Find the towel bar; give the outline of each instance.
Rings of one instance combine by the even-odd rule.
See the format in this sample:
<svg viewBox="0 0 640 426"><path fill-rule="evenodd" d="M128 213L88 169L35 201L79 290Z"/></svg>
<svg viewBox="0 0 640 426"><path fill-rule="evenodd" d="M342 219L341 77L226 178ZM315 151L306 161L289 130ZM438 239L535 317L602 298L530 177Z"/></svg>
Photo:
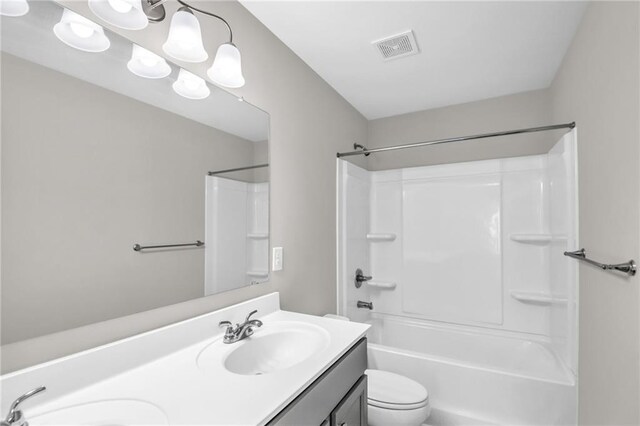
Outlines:
<svg viewBox="0 0 640 426"><path fill-rule="evenodd" d="M194 246L199 247L204 246L204 242L198 240L194 243L172 244L164 245L142 246L136 243L133 247L133 250L139 252L146 249L168 248L183 247Z"/></svg>
<svg viewBox="0 0 640 426"><path fill-rule="evenodd" d="M565 251L563 255L579 260L584 261L597 267L604 270L613 270L625 273L631 276L635 276L637 267L634 260L629 260L628 262L617 264L604 264L590 259L586 257L586 252L584 248L576 251L569 252Z"/></svg>

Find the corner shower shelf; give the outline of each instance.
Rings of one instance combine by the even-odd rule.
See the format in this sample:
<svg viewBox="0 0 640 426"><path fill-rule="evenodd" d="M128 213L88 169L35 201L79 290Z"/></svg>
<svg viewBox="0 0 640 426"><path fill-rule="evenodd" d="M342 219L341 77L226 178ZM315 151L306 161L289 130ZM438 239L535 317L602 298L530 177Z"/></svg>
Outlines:
<svg viewBox="0 0 640 426"><path fill-rule="evenodd" d="M510 239L516 242L532 244L546 244L555 241L565 240L568 238L563 235L545 234L541 233L539 234L511 234Z"/></svg>
<svg viewBox="0 0 640 426"><path fill-rule="evenodd" d="M390 242L395 240L396 238L396 234L394 233L368 233L366 236L367 240L371 241L372 242Z"/></svg>
<svg viewBox="0 0 640 426"><path fill-rule="evenodd" d="M396 288L396 283L390 282L374 281L370 280L366 282L368 286L380 289L387 290L392 290Z"/></svg>
<svg viewBox="0 0 640 426"><path fill-rule="evenodd" d="M251 233L247 234L247 237L251 239L266 239L270 236L269 235L268 233Z"/></svg>
<svg viewBox="0 0 640 426"><path fill-rule="evenodd" d="M511 291L510 293L511 297L523 303L540 305L563 304L567 303L567 298L556 298L549 294L545 293L530 292L518 291Z"/></svg>
<svg viewBox="0 0 640 426"><path fill-rule="evenodd" d="M266 271L248 271L246 274L251 277L260 278L264 278L268 277L268 272Z"/></svg>

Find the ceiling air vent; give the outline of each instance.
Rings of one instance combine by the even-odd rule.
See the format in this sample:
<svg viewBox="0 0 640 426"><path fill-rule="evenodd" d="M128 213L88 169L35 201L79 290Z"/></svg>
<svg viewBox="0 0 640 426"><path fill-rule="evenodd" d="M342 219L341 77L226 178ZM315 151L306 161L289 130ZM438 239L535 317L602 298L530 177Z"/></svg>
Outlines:
<svg viewBox="0 0 640 426"><path fill-rule="evenodd" d="M408 31L406 32L389 37L372 42L373 45L376 46L385 61L399 58L419 53L419 50L414 36L412 31Z"/></svg>

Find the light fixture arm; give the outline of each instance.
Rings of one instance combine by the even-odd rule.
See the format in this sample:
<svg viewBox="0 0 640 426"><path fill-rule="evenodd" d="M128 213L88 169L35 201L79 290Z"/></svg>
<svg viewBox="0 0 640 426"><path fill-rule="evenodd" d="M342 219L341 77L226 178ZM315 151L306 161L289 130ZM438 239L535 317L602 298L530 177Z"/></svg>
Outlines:
<svg viewBox="0 0 640 426"><path fill-rule="evenodd" d="M229 43L233 44L233 33L230 25L225 19L220 16L204 10L195 7L190 5L186 2L182 0L175 0L180 4L185 7L191 10L196 11L205 15L216 18L223 22L226 26L229 32ZM148 10L152 10L157 7L161 6L168 0L145 0L149 6Z"/></svg>
<svg viewBox="0 0 640 426"><path fill-rule="evenodd" d="M223 22L226 26L229 32L229 43L233 43L233 33L231 27L227 21L225 19L218 15L203 10L190 5L184 1L182 0L177 0L178 3L190 9L198 12L218 19Z"/></svg>

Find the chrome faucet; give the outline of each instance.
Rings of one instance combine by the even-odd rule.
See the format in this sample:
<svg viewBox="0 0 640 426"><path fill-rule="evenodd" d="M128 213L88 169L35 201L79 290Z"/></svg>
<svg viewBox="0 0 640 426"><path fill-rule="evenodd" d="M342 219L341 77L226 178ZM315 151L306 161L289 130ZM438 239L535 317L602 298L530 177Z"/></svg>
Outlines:
<svg viewBox="0 0 640 426"><path fill-rule="evenodd" d="M255 319L251 320L250 317L259 311L255 310L247 315L244 323L238 325L237 323L235 328L230 321L222 321L219 323L219 327L226 327L225 334L223 340L224 343L229 344L237 342L251 336L254 332L254 327L260 327L263 325L262 321Z"/></svg>
<svg viewBox="0 0 640 426"><path fill-rule="evenodd" d="M46 390L46 386L41 386L30 391L24 394L19 397L11 404L9 413L5 419L6 420L0 421L0 426L28 426L28 423L24 417L22 412L19 408L20 404L27 399L41 392Z"/></svg>

